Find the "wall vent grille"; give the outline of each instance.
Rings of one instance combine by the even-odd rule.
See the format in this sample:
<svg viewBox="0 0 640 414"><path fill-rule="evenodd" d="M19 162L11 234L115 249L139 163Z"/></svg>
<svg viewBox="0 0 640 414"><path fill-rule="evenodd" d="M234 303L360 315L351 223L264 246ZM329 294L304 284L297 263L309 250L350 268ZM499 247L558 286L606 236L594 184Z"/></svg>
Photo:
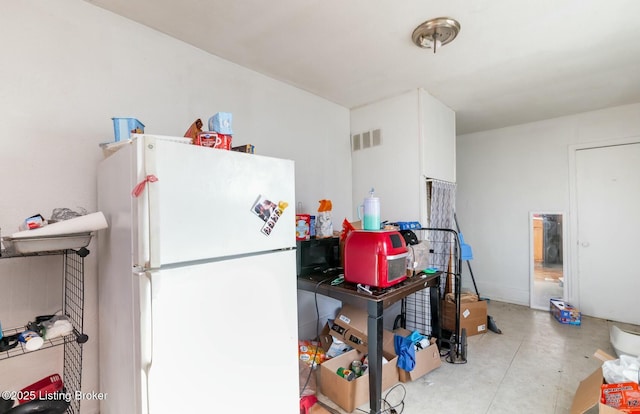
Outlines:
<svg viewBox="0 0 640 414"><path fill-rule="evenodd" d="M371 135L370 131L365 131L367 132L362 133L362 145L363 149L365 148L369 148L371 145Z"/></svg>
<svg viewBox="0 0 640 414"><path fill-rule="evenodd" d="M352 137L352 151L356 151L360 149L361 147L361 138L360 134L354 134Z"/></svg>
<svg viewBox="0 0 640 414"><path fill-rule="evenodd" d="M382 144L382 138L380 129L375 129L351 135L352 143L352 151L356 151L372 147L379 146Z"/></svg>

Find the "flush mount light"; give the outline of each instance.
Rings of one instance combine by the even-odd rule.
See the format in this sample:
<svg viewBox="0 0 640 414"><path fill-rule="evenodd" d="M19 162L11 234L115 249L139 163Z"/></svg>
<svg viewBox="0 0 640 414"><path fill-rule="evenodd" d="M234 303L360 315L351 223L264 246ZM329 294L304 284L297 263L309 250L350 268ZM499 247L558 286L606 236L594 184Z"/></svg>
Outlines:
<svg viewBox="0 0 640 414"><path fill-rule="evenodd" d="M422 48L432 48L435 55L437 49L446 44L454 40L460 30L460 24L454 19L446 17L437 18L428 20L416 27L412 34L412 39L415 44Z"/></svg>

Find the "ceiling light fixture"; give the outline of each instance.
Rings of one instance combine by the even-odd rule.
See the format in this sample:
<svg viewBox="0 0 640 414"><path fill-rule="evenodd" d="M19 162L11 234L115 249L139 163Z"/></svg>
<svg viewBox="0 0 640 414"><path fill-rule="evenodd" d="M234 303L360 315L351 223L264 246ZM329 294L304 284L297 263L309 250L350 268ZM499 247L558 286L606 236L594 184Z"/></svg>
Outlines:
<svg viewBox="0 0 640 414"><path fill-rule="evenodd" d="M437 49L449 43L455 39L460 30L460 24L454 19L446 17L441 17L439 18L431 19L426 21L415 28L412 34L412 39L415 44L422 48L432 48L435 55Z"/></svg>

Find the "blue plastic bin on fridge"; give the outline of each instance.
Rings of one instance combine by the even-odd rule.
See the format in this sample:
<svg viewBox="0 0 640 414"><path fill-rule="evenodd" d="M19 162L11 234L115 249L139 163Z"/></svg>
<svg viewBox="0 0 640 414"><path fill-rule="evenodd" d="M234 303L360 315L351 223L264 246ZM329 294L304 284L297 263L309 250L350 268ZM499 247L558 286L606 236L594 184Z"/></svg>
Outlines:
<svg viewBox="0 0 640 414"><path fill-rule="evenodd" d="M209 120L208 125L210 131L214 131L220 134L233 135L232 126L232 121L233 117L232 113L224 112L219 112L212 116Z"/></svg>
<svg viewBox="0 0 640 414"><path fill-rule="evenodd" d="M114 128L115 141L125 140L129 139L132 133L144 133L144 125L140 121L135 118L127 118L115 117L111 119L113 120Z"/></svg>

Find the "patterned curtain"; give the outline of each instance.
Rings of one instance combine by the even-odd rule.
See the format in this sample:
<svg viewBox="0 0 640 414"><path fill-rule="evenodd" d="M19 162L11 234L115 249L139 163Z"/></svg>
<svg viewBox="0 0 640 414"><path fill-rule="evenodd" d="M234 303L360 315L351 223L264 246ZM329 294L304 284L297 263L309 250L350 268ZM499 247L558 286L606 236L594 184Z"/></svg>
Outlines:
<svg viewBox="0 0 640 414"><path fill-rule="evenodd" d="M455 205L455 196L456 184L437 180L431 180L430 215L430 222L429 227L434 228L451 229L455 229L454 217ZM441 280L441 292L443 295L449 270L449 266L457 267L456 259L450 264L450 258L452 253L450 250L455 241L453 233L447 232L432 232L431 240L434 251L432 265L443 272ZM451 269L454 273L459 270L455 269Z"/></svg>
<svg viewBox="0 0 640 414"><path fill-rule="evenodd" d="M456 189L456 184L437 180L431 180L431 205L430 222L429 227L436 228L446 228L450 229L454 228L455 193Z"/></svg>

